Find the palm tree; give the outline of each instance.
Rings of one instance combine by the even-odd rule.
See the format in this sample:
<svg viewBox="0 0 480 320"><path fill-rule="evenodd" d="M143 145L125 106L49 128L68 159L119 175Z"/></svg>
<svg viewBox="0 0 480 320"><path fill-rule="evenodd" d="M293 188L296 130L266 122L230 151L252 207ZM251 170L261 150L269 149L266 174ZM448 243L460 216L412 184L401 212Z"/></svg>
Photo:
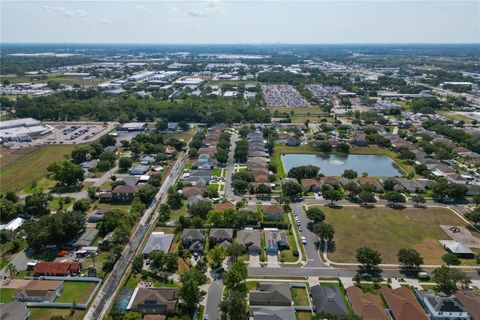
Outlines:
<svg viewBox="0 0 480 320"><path fill-rule="evenodd" d="M10 262L7 266L7 270L8 268L10 278L12 278L16 275L17 271L17 270L14 264Z"/></svg>

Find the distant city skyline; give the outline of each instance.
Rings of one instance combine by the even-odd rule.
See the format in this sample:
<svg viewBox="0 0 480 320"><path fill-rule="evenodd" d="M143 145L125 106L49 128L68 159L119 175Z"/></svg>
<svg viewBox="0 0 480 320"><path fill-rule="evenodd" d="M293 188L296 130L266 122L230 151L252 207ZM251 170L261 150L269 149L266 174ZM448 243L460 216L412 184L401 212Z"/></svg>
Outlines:
<svg viewBox="0 0 480 320"><path fill-rule="evenodd" d="M245 1L226 0L168 1L21 1L2 0L1 5L1 42L32 43L88 43L183 44L249 44L272 43L307 44L339 44L456 43L480 43L480 1L395 1L387 0L365 1Z"/></svg>

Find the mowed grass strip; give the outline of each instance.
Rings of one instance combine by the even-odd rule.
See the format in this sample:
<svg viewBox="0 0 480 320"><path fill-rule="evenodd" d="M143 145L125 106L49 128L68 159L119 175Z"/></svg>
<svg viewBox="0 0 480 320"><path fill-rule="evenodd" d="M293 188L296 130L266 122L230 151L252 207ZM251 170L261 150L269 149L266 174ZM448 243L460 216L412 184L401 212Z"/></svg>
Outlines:
<svg viewBox="0 0 480 320"><path fill-rule="evenodd" d="M54 302L77 303L86 303L89 297L92 293L97 283L93 282L69 281L64 281L64 288L61 293L59 297Z"/></svg>
<svg viewBox="0 0 480 320"><path fill-rule="evenodd" d="M55 316L61 316L67 320L80 320L84 318L86 311L84 310L73 310L73 311L68 308L63 309L59 308L29 308L31 313L29 318L32 320L48 320Z"/></svg>
<svg viewBox="0 0 480 320"><path fill-rule="evenodd" d="M308 294L306 289L304 288L291 288L291 292L293 301L294 301L294 305L299 306L307 306L309 305Z"/></svg>
<svg viewBox="0 0 480 320"><path fill-rule="evenodd" d="M1 158L0 181L0 187L2 192L11 191L18 191L23 189L47 174L47 168L50 163L64 159L64 155L70 155L71 151L77 146L73 145L63 145L53 146L51 145L38 148L32 153L25 151L25 156L19 158L16 153L7 154ZM10 161L9 157L15 157L14 161ZM5 160L6 165L3 164Z"/></svg>
<svg viewBox="0 0 480 320"><path fill-rule="evenodd" d="M398 250L402 248L413 248L420 252L424 259L426 264L442 264L441 256L446 253L438 240L446 240L451 238L440 228L440 225L449 225L466 226L465 222L448 209L442 208L428 208L424 209L408 208L401 210L395 210L390 208L378 207L371 209L356 207L345 207L337 209L325 207L320 207L325 213L327 222L333 224L335 231L334 246L328 255L330 260L337 262L356 262L355 256L357 248L364 246L369 246L379 251L382 256L382 263L398 263L397 256Z"/></svg>

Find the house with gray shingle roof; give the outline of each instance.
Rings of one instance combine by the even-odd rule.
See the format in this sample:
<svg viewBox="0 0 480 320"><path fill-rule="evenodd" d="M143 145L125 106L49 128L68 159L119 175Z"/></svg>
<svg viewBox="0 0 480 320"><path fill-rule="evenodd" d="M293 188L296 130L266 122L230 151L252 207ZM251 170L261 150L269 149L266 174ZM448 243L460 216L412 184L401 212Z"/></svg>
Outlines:
<svg viewBox="0 0 480 320"><path fill-rule="evenodd" d="M160 251L165 253L168 252L172 243L174 235L172 234L166 234L163 232L152 232L142 252L144 256L148 256L152 251Z"/></svg>
<svg viewBox="0 0 480 320"><path fill-rule="evenodd" d="M348 311L343 299L343 297L338 287L331 287L316 285L311 288L311 294L316 314L320 314L322 312L333 314L339 316L343 316L348 314Z"/></svg>

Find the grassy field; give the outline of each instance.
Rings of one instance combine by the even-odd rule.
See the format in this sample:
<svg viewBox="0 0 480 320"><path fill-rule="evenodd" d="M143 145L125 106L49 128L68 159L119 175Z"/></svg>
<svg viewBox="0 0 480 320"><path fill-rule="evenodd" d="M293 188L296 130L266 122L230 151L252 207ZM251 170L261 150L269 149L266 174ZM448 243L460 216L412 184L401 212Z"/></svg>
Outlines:
<svg viewBox="0 0 480 320"><path fill-rule="evenodd" d="M72 302L81 303L86 303L86 302L93 291L97 283L91 282L86 282L64 281L64 288L61 293L59 297L54 302L61 302L74 303Z"/></svg>
<svg viewBox="0 0 480 320"><path fill-rule="evenodd" d="M14 299L13 295L14 295L16 290L15 289L7 288L2 288L0 291L0 303L7 303L13 301Z"/></svg>
<svg viewBox="0 0 480 320"><path fill-rule="evenodd" d="M2 155L0 159L0 184L2 192L9 191L18 191L23 189L47 174L47 167L52 162L64 159L64 155L69 155L76 145L60 145L58 146L45 146L40 148L36 148L31 152L25 148L25 150L13 150Z"/></svg>
<svg viewBox="0 0 480 320"><path fill-rule="evenodd" d="M300 311L302 312L295 312L296 320L309 320L314 319L314 317L311 312L310 312Z"/></svg>
<svg viewBox="0 0 480 320"><path fill-rule="evenodd" d="M75 310L55 308L30 308L31 313L30 316L30 320L49 320L55 316L61 316L67 320L81 320L85 316L86 310Z"/></svg>
<svg viewBox="0 0 480 320"><path fill-rule="evenodd" d="M304 288L291 288L292 300L293 298L294 305L299 306L307 306L309 305L308 296L307 290Z"/></svg>
<svg viewBox="0 0 480 320"><path fill-rule="evenodd" d="M329 254L331 260L337 262L356 262L355 256L357 248L363 246L369 246L379 251L382 255L383 263L397 263L397 253L400 248L413 248L419 251L427 264L442 264L441 257L445 252L438 240L450 239L440 227L441 224L450 225L466 225L463 221L448 209L440 208L429 208L425 209L407 208L402 210L380 207L369 209L357 207L345 207L337 209L325 207L320 207L326 215L326 221L333 224L335 231L335 246ZM356 235L353 242L352 235Z"/></svg>
<svg viewBox="0 0 480 320"><path fill-rule="evenodd" d="M24 76L6 77L4 76L0 77L1 81L6 79L10 81L10 83L20 83L24 82L39 83L46 83L49 81L57 81L63 84L70 85L78 84L84 86L93 86L97 84L106 81L102 79L83 79L83 77L71 76L59 74L49 74L48 79L42 80L39 75L33 76Z"/></svg>

